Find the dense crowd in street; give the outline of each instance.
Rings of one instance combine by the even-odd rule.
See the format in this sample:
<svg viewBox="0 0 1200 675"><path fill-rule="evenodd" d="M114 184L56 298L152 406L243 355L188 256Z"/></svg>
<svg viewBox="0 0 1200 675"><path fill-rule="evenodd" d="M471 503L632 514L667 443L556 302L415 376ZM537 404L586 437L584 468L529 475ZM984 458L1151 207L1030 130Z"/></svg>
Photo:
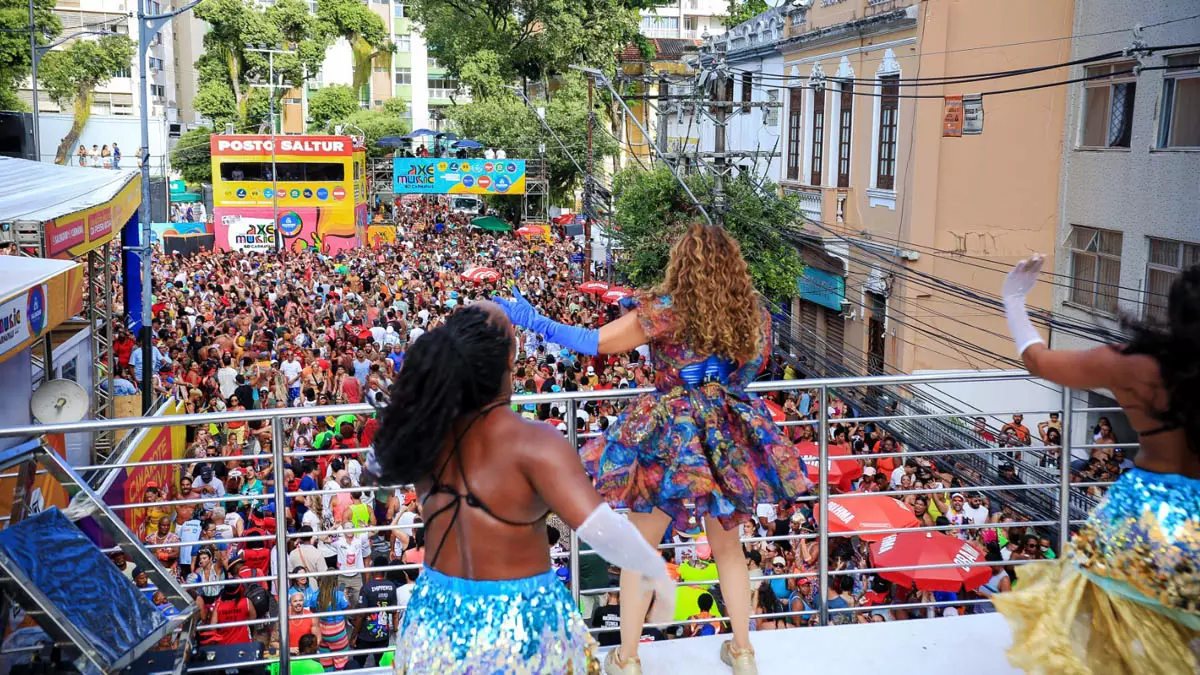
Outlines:
<svg viewBox="0 0 1200 675"><path fill-rule="evenodd" d="M364 485L365 454L378 422L372 415L322 416L319 405L384 401L411 344L457 308L517 286L549 317L574 325L597 326L615 318L620 309L578 289L584 277L580 244L557 237L550 241L470 229L466 217L429 202L399 205L396 243L340 253L288 252L284 256L215 252L160 257L155 267L153 363L146 364L131 335L122 333L115 342L116 393L136 393L148 364L156 394L184 401L187 413L295 407L313 408L313 414L288 422L281 440L262 422L237 422L187 428L188 463L169 484L146 487L139 535L201 603L203 642L230 644L257 639L279 648L271 623L235 625L276 614L280 601L290 605L289 649L296 654L316 654L326 670L365 664L375 655L338 655L346 650L384 650L398 624L396 612L369 609L404 608L426 553L416 497L410 489L382 490ZM1022 515L961 483L964 472L918 457L871 457L907 450L875 423L838 423L856 414L837 399L830 404L831 453L856 457L838 462L856 468L830 492L899 490L921 526L942 526L995 563L988 583L965 593L917 591L856 570L872 567L867 541L854 536L829 539L831 576L826 598L833 623L901 620L931 615L934 611L870 607L938 600L937 615L990 611L988 603L970 603L1007 587L1021 572L1007 562L1055 557L1056 545L1030 527L986 524L1025 520ZM819 547L813 497L793 503L759 504L757 521L743 526L757 614L806 613L752 620L756 631L807 625L820 604L816 575ZM581 357L528 331L521 335L512 388L516 394L596 391L651 386L654 376L646 348L614 357ZM689 620L670 630L646 629L647 641L724 631L712 554L698 530L671 532L664 553L678 579L713 584L680 587L680 607ZM615 644L618 621L615 573L598 556L581 555L582 608L604 644ZM616 422L620 401L588 401L570 415L565 401L521 405L518 412L567 432L572 423L582 439ZM815 452L816 392L799 390L771 395L789 434L803 453ZM224 583L275 574L274 536L277 526L303 536L289 540L289 589L267 582ZM554 567L569 582L570 532L552 516L548 530ZM996 436L980 425L979 442L1014 447L1032 444L1033 435L1018 416ZM1079 476L1100 478L1129 464L1118 450L1073 466ZM762 377L798 379L791 365L779 359ZM1035 432L1045 445L1055 445L1061 429L1054 420ZM496 281L468 281L463 274L480 266L497 270ZM140 586L149 586L144 572L118 556L116 562ZM313 492L275 504L277 479L291 492ZM275 443L284 443L285 465L277 468L270 456ZM1097 430L1097 442L1114 442Z"/></svg>

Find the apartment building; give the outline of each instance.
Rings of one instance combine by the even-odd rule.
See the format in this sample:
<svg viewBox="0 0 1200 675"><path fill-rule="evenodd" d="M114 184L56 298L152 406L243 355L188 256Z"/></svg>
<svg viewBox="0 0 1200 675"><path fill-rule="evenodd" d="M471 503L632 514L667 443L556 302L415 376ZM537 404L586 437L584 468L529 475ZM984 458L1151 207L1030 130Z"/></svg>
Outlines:
<svg viewBox="0 0 1200 675"><path fill-rule="evenodd" d="M701 39L705 34L715 35L726 31L722 20L728 9L727 0L675 0L674 2L648 10L642 10L640 29L641 34L649 38Z"/></svg>
<svg viewBox="0 0 1200 675"><path fill-rule="evenodd" d="M1066 275L1055 289L1053 311L1078 321L1108 329L1118 329L1120 316L1138 320L1165 318L1166 293L1183 268L1200 263L1200 85L1200 49L1163 50L1138 58L1120 57L1070 68L1069 78L1095 77L1067 88L1065 141L1062 146L1062 210L1058 221L1056 270ZM1179 20L1194 15L1195 4L1178 0L1156 0L1130 5L1112 0L1097 2L1077 1L1072 33L1085 36L1072 41L1072 60L1123 49L1139 39L1149 46L1195 43L1200 30L1200 19ZM1053 347L1086 348L1096 343L1084 337L1060 332L1051 336ZM1149 27L1136 36L1129 28L1138 24ZM1138 65L1155 69L1133 72Z"/></svg>
<svg viewBox="0 0 1200 675"><path fill-rule="evenodd" d="M454 101L461 103L470 100L469 96L436 60L430 57L426 44L418 28L409 17L406 5L395 0L369 0L369 6L384 22L397 49L395 53L378 57L372 65L372 73L366 85L360 89L360 103L364 109L378 109L390 98L402 98L407 104L406 118L410 120L413 129L426 128L437 130L445 127L443 109ZM310 79L303 91L294 90L285 95L283 131L287 133L302 133L305 129L306 101L317 89L334 84L352 85L354 56L346 40L339 40L328 51L322 69Z"/></svg>

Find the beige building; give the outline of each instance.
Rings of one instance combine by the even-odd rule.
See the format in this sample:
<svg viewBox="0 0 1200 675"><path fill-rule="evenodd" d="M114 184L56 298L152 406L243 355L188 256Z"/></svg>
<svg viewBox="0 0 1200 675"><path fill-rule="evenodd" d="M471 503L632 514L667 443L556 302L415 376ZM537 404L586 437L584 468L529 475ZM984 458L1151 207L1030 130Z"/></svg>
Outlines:
<svg viewBox="0 0 1200 675"><path fill-rule="evenodd" d="M828 0L789 16L784 38L778 42L786 83L780 185L785 192L799 195L804 212L824 227L805 225L819 244L806 251L806 261L825 278L845 281L840 311L833 309L837 302L797 300L793 308L798 334L813 335L829 358L873 372L943 369L996 367L999 363L985 352L1013 355L1001 311L973 305L947 287L998 294L1004 268L1036 251L1054 256L1066 94L1065 86L982 96L982 116L971 95L1060 81L1068 76L1065 68L1008 78L953 84L926 82L917 87L915 79L943 78L1063 63L1069 59L1072 22L1072 3L1017 0L1001 3L946 0ZM944 126L948 96L967 96L966 130L960 135L947 135ZM1051 294L1044 285L1030 297L1033 305L1049 307Z"/></svg>

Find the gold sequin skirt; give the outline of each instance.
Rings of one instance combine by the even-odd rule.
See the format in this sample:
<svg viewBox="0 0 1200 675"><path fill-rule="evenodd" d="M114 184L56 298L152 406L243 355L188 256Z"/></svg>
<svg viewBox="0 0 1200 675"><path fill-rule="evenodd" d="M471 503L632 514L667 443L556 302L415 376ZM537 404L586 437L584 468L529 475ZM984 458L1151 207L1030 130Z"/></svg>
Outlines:
<svg viewBox="0 0 1200 675"><path fill-rule="evenodd" d="M1018 583L1011 592L993 596L994 607L1008 619L1013 629L1013 645L1008 655L1011 664L1035 675L1177 675L1200 674L1200 480L1134 469L1126 473L1110 490L1057 562L1020 567Z"/></svg>

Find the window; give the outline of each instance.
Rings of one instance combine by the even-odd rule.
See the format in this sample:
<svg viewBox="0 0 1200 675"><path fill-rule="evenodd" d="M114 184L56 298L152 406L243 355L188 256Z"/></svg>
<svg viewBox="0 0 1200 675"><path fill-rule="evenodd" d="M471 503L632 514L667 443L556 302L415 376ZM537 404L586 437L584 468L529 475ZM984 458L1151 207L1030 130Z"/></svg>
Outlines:
<svg viewBox="0 0 1200 675"><path fill-rule="evenodd" d="M822 173L822 165L824 145L825 117L824 111L825 105L825 89L814 89L813 115L812 124L812 148L810 170L810 185L821 185Z"/></svg>
<svg viewBox="0 0 1200 675"><path fill-rule="evenodd" d="M1162 239L1150 238L1146 279L1145 302L1144 308L1147 319L1162 321L1167 320L1167 296L1171 286L1181 274L1183 270L1200 263L1200 244L1196 244Z"/></svg>
<svg viewBox="0 0 1200 675"><path fill-rule="evenodd" d="M165 97L165 88L163 85L152 84L150 87L150 92L152 96L156 99L161 99Z"/></svg>
<svg viewBox="0 0 1200 675"><path fill-rule="evenodd" d="M668 17L648 16L642 18L640 26L642 33L649 37L678 37L679 25L679 17Z"/></svg>
<svg viewBox="0 0 1200 675"><path fill-rule="evenodd" d="M395 75L395 84L400 85L411 85L412 81L411 68L397 68Z"/></svg>
<svg viewBox="0 0 1200 675"><path fill-rule="evenodd" d="M1178 147L1200 147L1200 52L1186 55L1167 57L1166 62L1167 68L1164 78L1164 84L1158 146L1163 148Z"/></svg>
<svg viewBox="0 0 1200 675"><path fill-rule="evenodd" d="M899 92L899 74L880 76L881 92L878 123L879 127L876 174L876 187L880 189L895 190L895 180Z"/></svg>
<svg viewBox="0 0 1200 675"><path fill-rule="evenodd" d="M847 81L841 84L839 117L838 156L838 187L844 188L849 187L849 180L851 157L851 145L853 118L853 82Z"/></svg>
<svg viewBox="0 0 1200 675"><path fill-rule="evenodd" d="M388 72L389 68L385 66L373 66L373 72L378 73L384 73Z"/></svg>
<svg viewBox="0 0 1200 675"><path fill-rule="evenodd" d="M427 57L427 68L432 69L439 68L440 66L436 58L432 57Z"/></svg>
<svg viewBox="0 0 1200 675"><path fill-rule="evenodd" d="M752 101L753 83L753 74L749 72L744 72L741 78L741 89L742 113L748 113L751 108L748 104Z"/></svg>
<svg viewBox="0 0 1200 675"><path fill-rule="evenodd" d="M373 105L377 108L381 107L383 104L383 100L375 100Z"/></svg>
<svg viewBox="0 0 1200 675"><path fill-rule="evenodd" d="M454 79L442 76L432 76L428 78L427 83L429 90L429 98L434 99L450 99L458 89L458 81Z"/></svg>
<svg viewBox="0 0 1200 675"><path fill-rule="evenodd" d="M131 77L131 69L128 65L124 67L119 69L114 72L114 77L120 77L127 78Z"/></svg>
<svg viewBox="0 0 1200 675"><path fill-rule="evenodd" d="M799 172L801 149L801 120L803 87L791 87L789 91L788 114L787 179L793 181L799 181Z"/></svg>
<svg viewBox="0 0 1200 675"><path fill-rule="evenodd" d="M694 34L698 29L698 21L696 16L686 16L684 19L684 31L690 34Z"/></svg>
<svg viewBox="0 0 1200 675"><path fill-rule="evenodd" d="M777 88L769 88L767 91L767 101L769 105L765 113L764 124L770 127L778 126L779 118L779 93Z"/></svg>
<svg viewBox="0 0 1200 675"><path fill-rule="evenodd" d="M394 6L394 18L408 18L407 10L404 4L400 3L396 3Z"/></svg>
<svg viewBox="0 0 1200 675"><path fill-rule="evenodd" d="M1085 68L1085 76L1099 78L1085 82L1083 123L1081 146L1094 148L1113 147L1129 148L1136 87L1136 79L1131 70L1135 64L1131 61L1113 64Z"/></svg>
<svg viewBox="0 0 1200 675"><path fill-rule="evenodd" d="M344 167L343 163L299 162L277 162L276 166L278 173L277 181L282 182L302 182L306 181L337 182L344 180ZM271 162L225 162L220 165L221 178L227 181L272 182Z"/></svg>
<svg viewBox="0 0 1200 675"><path fill-rule="evenodd" d="M398 52L411 52L412 47L411 42L411 35L407 33L403 34L398 34L394 36L394 43Z"/></svg>
<svg viewBox="0 0 1200 675"><path fill-rule="evenodd" d="M1110 314L1115 314L1117 309L1117 287L1119 280L1122 233L1113 231L1073 225L1071 235L1071 281L1070 302Z"/></svg>

